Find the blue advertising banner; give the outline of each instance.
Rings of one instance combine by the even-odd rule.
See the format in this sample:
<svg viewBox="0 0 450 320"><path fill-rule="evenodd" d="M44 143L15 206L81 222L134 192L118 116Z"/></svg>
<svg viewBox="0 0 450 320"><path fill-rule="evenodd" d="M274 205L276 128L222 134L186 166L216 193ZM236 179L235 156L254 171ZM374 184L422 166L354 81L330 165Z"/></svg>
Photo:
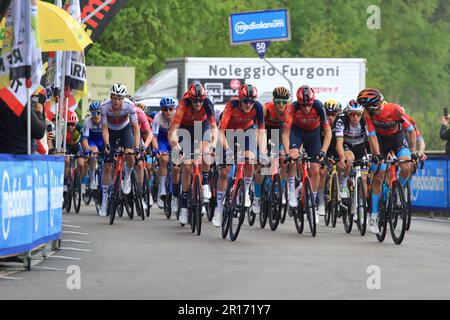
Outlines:
<svg viewBox="0 0 450 320"><path fill-rule="evenodd" d="M425 163L424 169L418 169L416 174L412 179L411 190L413 207L420 209L441 209L450 210L449 193L449 177L450 163L449 159L443 158L429 158Z"/></svg>
<svg viewBox="0 0 450 320"><path fill-rule="evenodd" d="M284 9L280 10L275 10L255 12L239 13L231 14L229 19L230 35L230 39L231 45L236 45L246 43L269 41L285 41L290 40L290 21L288 11Z"/></svg>
<svg viewBox="0 0 450 320"><path fill-rule="evenodd" d="M64 173L64 158L52 156L38 156L0 155L0 181L1 185L0 196L0 256L23 253L47 242L60 238L62 223L62 204Z"/></svg>

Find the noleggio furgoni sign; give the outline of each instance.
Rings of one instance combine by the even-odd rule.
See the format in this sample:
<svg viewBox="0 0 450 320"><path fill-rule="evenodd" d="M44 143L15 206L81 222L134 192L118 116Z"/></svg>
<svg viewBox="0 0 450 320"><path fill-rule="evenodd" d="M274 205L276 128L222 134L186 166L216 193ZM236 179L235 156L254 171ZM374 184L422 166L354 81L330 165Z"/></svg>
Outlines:
<svg viewBox="0 0 450 320"><path fill-rule="evenodd" d="M239 13L231 14L229 19L230 31L230 39L231 45L235 45L259 41L285 41L290 40L290 23L288 11L284 9L280 10L275 10L255 12Z"/></svg>

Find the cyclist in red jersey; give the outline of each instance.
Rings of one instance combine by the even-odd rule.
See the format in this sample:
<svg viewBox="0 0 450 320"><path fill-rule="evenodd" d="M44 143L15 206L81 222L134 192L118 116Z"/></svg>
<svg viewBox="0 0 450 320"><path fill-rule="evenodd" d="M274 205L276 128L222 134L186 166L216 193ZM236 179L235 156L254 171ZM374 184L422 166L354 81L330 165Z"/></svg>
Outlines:
<svg viewBox="0 0 450 320"><path fill-rule="evenodd" d="M251 206L249 194L249 188L251 184L254 171L254 163L256 159L257 147L256 139L261 152L261 157L267 159L265 131L263 113L263 106L256 100L258 96L257 88L250 84L243 84L239 90L239 97L231 99L225 106L220 123L219 130L220 141L223 148L224 153L219 154L218 164L231 164L236 154L236 142L240 145L237 149L241 150L244 144L246 149L244 149L245 157L251 159L244 165L245 203L246 208ZM220 227L222 222L223 204L223 200L225 195L227 180L231 170L231 165L226 165L221 169L217 187L217 206L214 213L213 222L213 226ZM229 146L234 144L234 149Z"/></svg>
<svg viewBox="0 0 450 320"><path fill-rule="evenodd" d="M324 106L320 101L315 99L315 93L311 87L304 85L297 90L297 101L291 104L290 109L290 113L284 128L282 137L286 155L294 159L298 158L301 154L303 148L311 159L311 183L314 196L316 200L320 177L320 162L325 160L327 151L330 145L332 138L331 128L326 117ZM291 166L289 173L289 186L288 191L289 207L298 207L297 198L295 191L295 180L296 170L295 166ZM323 145L321 142L321 126L324 132ZM319 224L319 216L316 210L316 223Z"/></svg>
<svg viewBox="0 0 450 320"><path fill-rule="evenodd" d="M211 197L211 190L209 184L209 176L211 157L205 155L210 153L215 147L217 143L218 131L214 115L214 107L212 101L207 97L205 88L200 84L192 84L184 95L171 122L168 135L172 150L172 159L176 159L181 149L188 158L196 150L193 148L199 148L200 152L204 153L201 163L203 191L203 196L206 203ZM187 224L187 198L191 185L192 159L183 161L184 168L182 172L182 184L181 207L179 218L181 224ZM193 143L198 140L198 146Z"/></svg>
<svg viewBox="0 0 450 320"><path fill-rule="evenodd" d="M364 117L366 121L368 133L368 138L374 162L379 162L392 152L401 160L411 160L411 153L415 153L416 147L416 133L412 124L406 119L404 111L399 105L385 102L383 96L378 89L368 88L358 94L357 102L365 107ZM370 224L370 230L374 233L379 233L378 222L378 207L381 196L381 188L386 168L386 164L381 164L380 171L374 178L372 186L372 206ZM400 173L398 178L402 185L404 186L410 174L410 167L409 163L400 164ZM410 141L409 149L405 138L404 129L408 134ZM371 169L376 170L375 164Z"/></svg>
<svg viewBox="0 0 450 320"><path fill-rule="evenodd" d="M416 134L416 144L417 154L420 160L426 160L427 158L426 154L424 153L426 148L426 145L423 136L422 136L420 131L414 118L408 114L406 112L404 108L405 107L401 107L404 113L405 113L405 117L413 126L415 130Z"/></svg>
<svg viewBox="0 0 450 320"><path fill-rule="evenodd" d="M268 145L268 149L270 153L279 153L281 182L283 190L286 186L286 166L284 163L284 150L281 139L282 128L287 119L289 111L288 103L289 103L290 94L289 90L283 87L276 87L273 91L273 100L264 105L263 113L266 132L267 132L267 141L271 140L275 147ZM252 211L256 214L260 214L261 183L262 179L260 172L261 170L260 165L257 165L255 177L255 197L252 206ZM282 196L282 205L286 203L285 193L283 191ZM271 174L271 172L267 172L266 174Z"/></svg>

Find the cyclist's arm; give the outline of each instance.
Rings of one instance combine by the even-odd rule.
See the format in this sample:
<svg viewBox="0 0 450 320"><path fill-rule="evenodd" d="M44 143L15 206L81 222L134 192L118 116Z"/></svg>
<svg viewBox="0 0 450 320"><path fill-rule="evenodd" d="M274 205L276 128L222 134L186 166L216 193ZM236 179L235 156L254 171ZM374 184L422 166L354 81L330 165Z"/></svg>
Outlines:
<svg viewBox="0 0 450 320"><path fill-rule="evenodd" d="M83 137L82 144L83 150L86 151L91 150L91 149L88 143L88 139L85 137Z"/></svg>
<svg viewBox="0 0 450 320"><path fill-rule="evenodd" d="M140 144L141 137L140 136L140 130L138 122L132 122L133 133L134 137L134 146L135 148L139 148Z"/></svg>
<svg viewBox="0 0 450 320"><path fill-rule="evenodd" d="M411 124L410 129L408 129L408 132L410 140L410 151L413 153L415 153L416 147L416 132L413 127Z"/></svg>
<svg viewBox="0 0 450 320"><path fill-rule="evenodd" d="M344 135L345 127L343 122L342 119L338 119L336 123L336 129L335 133L336 139L336 150L338 154L340 160L344 160L345 158L345 153L343 145L344 145Z"/></svg>
<svg viewBox="0 0 450 320"><path fill-rule="evenodd" d="M102 134L104 142L105 145L109 145L110 144L109 137L109 132L108 125L105 123L103 123L102 126Z"/></svg>
<svg viewBox="0 0 450 320"><path fill-rule="evenodd" d="M418 137L417 138L417 148L418 152L423 154L424 153L426 148L426 144L424 140L422 135Z"/></svg>
<svg viewBox="0 0 450 320"><path fill-rule="evenodd" d="M325 125L323 128L323 129L325 133L324 139L321 151L325 152L325 153L327 152L329 147L331 143L332 137L332 133L331 128L329 125Z"/></svg>
<svg viewBox="0 0 450 320"><path fill-rule="evenodd" d="M168 134L169 143L173 149L178 143L178 137L177 132L179 128L180 125L176 123L172 123L170 128Z"/></svg>
<svg viewBox="0 0 450 320"><path fill-rule="evenodd" d="M144 137L145 136L144 146L146 150L147 149L151 143L153 139L153 134L151 130L148 131L144 133L146 134L142 136Z"/></svg>
<svg viewBox="0 0 450 320"><path fill-rule="evenodd" d="M153 135L152 144L153 149L159 149L158 146L157 138L158 137L154 136Z"/></svg>
<svg viewBox="0 0 450 320"><path fill-rule="evenodd" d="M232 114L232 107L230 103L227 103L222 114L222 118L220 122L219 131L219 138L221 143L224 148L224 150L228 150L229 148L228 142L226 138L226 134L225 133L230 119Z"/></svg>
<svg viewBox="0 0 450 320"><path fill-rule="evenodd" d="M284 127L283 125L282 137L282 141L286 155L289 155L290 153L290 143L289 138L290 140L290 133L291 129L289 126L285 125Z"/></svg>
<svg viewBox="0 0 450 320"><path fill-rule="evenodd" d="M218 127L216 122L214 122L211 126L211 146L215 148L217 146L218 138Z"/></svg>
<svg viewBox="0 0 450 320"><path fill-rule="evenodd" d="M256 117L258 128L257 130L258 144L260 151L260 152L264 154L267 153L267 142L265 126L264 119L264 109L262 105L258 104L257 107L257 113Z"/></svg>

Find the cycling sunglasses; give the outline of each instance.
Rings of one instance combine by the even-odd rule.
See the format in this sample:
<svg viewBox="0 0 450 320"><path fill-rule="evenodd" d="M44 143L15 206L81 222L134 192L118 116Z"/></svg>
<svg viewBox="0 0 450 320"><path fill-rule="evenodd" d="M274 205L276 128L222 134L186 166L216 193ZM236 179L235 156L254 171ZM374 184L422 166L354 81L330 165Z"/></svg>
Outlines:
<svg viewBox="0 0 450 320"><path fill-rule="evenodd" d="M256 103L256 101L252 99L244 99L242 100L244 104L248 104L246 105L252 104L252 105Z"/></svg>
<svg viewBox="0 0 450 320"><path fill-rule="evenodd" d="M339 113L338 112L332 111L333 112L328 111L326 112L327 116L335 116Z"/></svg>
<svg viewBox="0 0 450 320"><path fill-rule="evenodd" d="M71 126L76 126L76 124L74 123L67 123L68 126L73 127Z"/></svg>
<svg viewBox="0 0 450 320"><path fill-rule="evenodd" d="M190 98L190 100L193 104L197 104L196 103L202 104L204 100L199 98L193 99L195 98Z"/></svg>
<svg viewBox="0 0 450 320"><path fill-rule="evenodd" d="M172 107L170 108L162 108L160 109L164 112L170 111L171 112L175 109Z"/></svg>
<svg viewBox="0 0 450 320"><path fill-rule="evenodd" d="M98 116L101 115L101 112L99 111L95 111L91 113L93 117L94 116Z"/></svg>
<svg viewBox="0 0 450 320"><path fill-rule="evenodd" d="M354 112L349 112L349 116L354 116L361 117L363 112L357 111L352 111Z"/></svg>
<svg viewBox="0 0 450 320"><path fill-rule="evenodd" d="M274 99L274 103L276 104L280 104L284 105L288 104L288 100L280 99Z"/></svg>

